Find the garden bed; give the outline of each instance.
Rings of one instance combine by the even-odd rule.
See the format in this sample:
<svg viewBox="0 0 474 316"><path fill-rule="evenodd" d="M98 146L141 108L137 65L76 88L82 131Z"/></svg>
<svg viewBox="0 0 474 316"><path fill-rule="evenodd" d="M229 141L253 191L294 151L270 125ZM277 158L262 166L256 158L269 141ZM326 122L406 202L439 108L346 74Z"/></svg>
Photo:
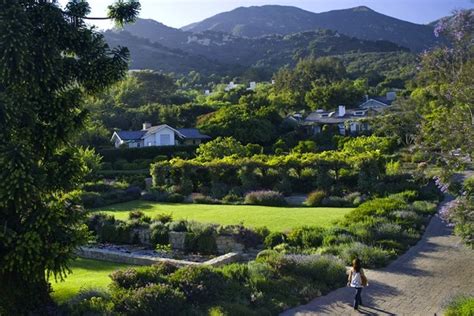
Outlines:
<svg viewBox="0 0 474 316"><path fill-rule="evenodd" d="M99 244L94 247L83 247L76 253L81 258L121 263L129 265L151 265L159 263L167 263L179 267L193 265L203 265L218 266L239 261L241 257L238 253L230 253L219 256L208 256L196 254L187 254L177 251L163 252L145 248L140 246L130 245Z"/></svg>

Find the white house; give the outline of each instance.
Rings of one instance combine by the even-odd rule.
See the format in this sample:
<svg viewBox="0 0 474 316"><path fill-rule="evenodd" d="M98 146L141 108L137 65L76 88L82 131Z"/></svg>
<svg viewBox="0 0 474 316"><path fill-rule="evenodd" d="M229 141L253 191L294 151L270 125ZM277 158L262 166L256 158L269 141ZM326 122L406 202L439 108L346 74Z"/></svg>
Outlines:
<svg viewBox="0 0 474 316"><path fill-rule="evenodd" d="M256 84L257 86L256 82L250 82L249 87L248 86L247 91L255 91L256 89Z"/></svg>
<svg viewBox="0 0 474 316"><path fill-rule="evenodd" d="M234 83L232 80L227 86L226 85L225 91L229 91L234 89L238 87L239 85Z"/></svg>
<svg viewBox="0 0 474 316"><path fill-rule="evenodd" d="M188 128L176 129L164 124L152 127L150 123L144 123L141 131L119 131L113 133L111 140L116 148L126 145L129 148L136 148L156 146L166 146L189 145L198 145L203 141L210 139L210 137L200 133L196 128Z"/></svg>

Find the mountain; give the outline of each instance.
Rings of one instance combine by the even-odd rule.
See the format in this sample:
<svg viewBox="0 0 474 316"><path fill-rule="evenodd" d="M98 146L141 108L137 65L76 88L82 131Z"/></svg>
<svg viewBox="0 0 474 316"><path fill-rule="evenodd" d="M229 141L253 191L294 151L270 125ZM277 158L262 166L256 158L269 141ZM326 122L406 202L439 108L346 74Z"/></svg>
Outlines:
<svg viewBox="0 0 474 316"><path fill-rule="evenodd" d="M225 67L214 61L212 61L202 56L189 54L178 49L173 49L147 39L135 36L125 30L119 32L110 30L103 33L106 42L112 47L123 46L128 48L131 56L130 65L130 69L152 69L166 72L187 73L193 70L199 69L203 74L209 74L215 72L221 72L225 71Z"/></svg>
<svg viewBox="0 0 474 316"><path fill-rule="evenodd" d="M301 32L288 35L270 35L258 38L250 38L240 37L220 32L210 31L199 33L193 33L171 28L152 20L145 20L139 19L135 24L128 26L122 31L115 31L114 36L119 36L123 32L124 36L122 45L133 48L134 43L129 43L130 35L157 44L162 48L169 47L175 51L202 58L208 61L213 61L218 64L266 67L275 70L284 65L293 63L299 59L310 56L324 56L351 53L382 52L404 51L406 49L388 41L369 41L343 35L333 31L320 29L313 31ZM143 48L135 50L143 54Z"/></svg>
<svg viewBox="0 0 474 316"><path fill-rule="evenodd" d="M197 23L182 27L184 31L194 32L217 31L239 36L253 38L274 34L290 34L299 32L315 30L320 28L334 30L346 35L367 40L386 40L408 48L416 52L435 46L439 42L433 33L433 26L416 24L384 15L364 6L340 10L336 10L320 13L315 13L289 6L267 5L263 6L241 7L228 12L221 13Z"/></svg>

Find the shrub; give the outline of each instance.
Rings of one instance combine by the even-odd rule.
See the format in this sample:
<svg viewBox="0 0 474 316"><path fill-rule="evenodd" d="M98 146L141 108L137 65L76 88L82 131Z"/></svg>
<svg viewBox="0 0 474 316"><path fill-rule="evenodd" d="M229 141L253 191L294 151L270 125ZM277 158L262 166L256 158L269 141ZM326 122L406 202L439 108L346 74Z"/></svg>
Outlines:
<svg viewBox="0 0 474 316"><path fill-rule="evenodd" d="M116 313L135 316L148 315L174 315L181 314L184 309L186 301L186 296L180 291L166 284L150 284L127 293L119 298L116 302L114 310Z"/></svg>
<svg viewBox="0 0 474 316"><path fill-rule="evenodd" d="M110 185L103 182L104 181L100 181L98 182L89 182L83 185L83 190L89 192L96 192L100 193L107 192L113 189L113 186Z"/></svg>
<svg viewBox="0 0 474 316"><path fill-rule="evenodd" d="M95 192L83 192L80 197L83 205L86 208L95 208L104 206L106 203L105 201L99 193Z"/></svg>
<svg viewBox="0 0 474 316"><path fill-rule="evenodd" d="M365 202L360 205L354 210L349 213L345 216L345 223L353 223L361 221L372 218L376 216L388 216L392 212L400 210L407 209L407 203L399 198L389 197L385 198L378 198Z"/></svg>
<svg viewBox="0 0 474 316"><path fill-rule="evenodd" d="M129 220L137 220L142 219L145 215L142 211L136 210L138 211L133 211L129 212L128 217Z"/></svg>
<svg viewBox="0 0 474 316"><path fill-rule="evenodd" d="M409 208L419 214L424 215L432 215L436 213L437 205L434 203L426 201L414 201Z"/></svg>
<svg viewBox="0 0 474 316"><path fill-rule="evenodd" d="M370 268L375 268L385 266L395 254L391 251L388 251L378 247L373 247L357 242L348 244L344 244L337 246L331 250L322 252L328 252L336 255L343 260L345 264L350 265L353 259L358 258L362 261L363 266Z"/></svg>
<svg viewBox="0 0 474 316"><path fill-rule="evenodd" d="M322 200L326 197L326 193L324 191L316 190L318 191L314 191L309 194L305 202L305 205L310 206L316 207L317 206L321 206Z"/></svg>
<svg viewBox="0 0 474 316"><path fill-rule="evenodd" d="M274 247L279 244L283 243L286 241L287 237L284 233L278 232L274 232L272 233L271 233L265 238L264 243L265 247L270 249Z"/></svg>
<svg viewBox="0 0 474 316"><path fill-rule="evenodd" d="M342 233L338 234L326 234L323 239L322 243L324 247L327 247L333 245L337 245L341 244L350 243L354 241L354 237L351 234L347 233Z"/></svg>
<svg viewBox="0 0 474 316"><path fill-rule="evenodd" d="M153 246L160 245L167 245L169 242L169 230L167 226L161 222L155 222L150 225L150 242L151 242Z"/></svg>
<svg viewBox="0 0 474 316"><path fill-rule="evenodd" d="M285 255L282 259L286 262L282 267L286 273L293 274L306 278L309 278L313 282L323 283L326 288L335 286L339 287L344 285L346 280L346 269L343 262L341 260L331 256L311 255Z"/></svg>
<svg viewBox="0 0 474 316"><path fill-rule="evenodd" d="M221 295L224 293L226 285L226 280L222 274L215 271L211 268L203 266L188 266L178 270L169 277L170 282L184 293L187 301L193 304L202 304L210 302L217 299Z"/></svg>
<svg viewBox="0 0 474 316"><path fill-rule="evenodd" d="M190 252L204 254L209 255L216 254L217 250L216 239L213 233L209 232L207 233L202 233L198 234L194 233L189 233L186 235L185 246L187 251Z"/></svg>
<svg viewBox="0 0 474 316"><path fill-rule="evenodd" d="M399 242L392 240L379 240L375 242L375 245L382 248L382 249L389 250L395 250L398 254L398 252L405 251L407 248L407 246Z"/></svg>
<svg viewBox="0 0 474 316"><path fill-rule="evenodd" d="M234 193L230 193L228 194L222 198L222 202L225 203L238 203L243 201L243 198L238 195Z"/></svg>
<svg viewBox="0 0 474 316"><path fill-rule="evenodd" d="M474 297L471 297L462 296L455 298L446 308L444 312L444 316L473 316L474 314Z"/></svg>
<svg viewBox="0 0 474 316"><path fill-rule="evenodd" d="M70 315L76 316L83 315L105 315L110 314L111 310L114 305L109 302L110 297L107 293L102 290L90 289L85 290L81 289L77 295L65 302L64 306L65 310L65 314Z"/></svg>
<svg viewBox="0 0 474 316"><path fill-rule="evenodd" d="M168 200L169 194L165 191L160 189L154 188L142 195L141 199L148 201L163 202L167 202Z"/></svg>
<svg viewBox="0 0 474 316"><path fill-rule="evenodd" d="M330 197L323 198L321 204L322 206L329 207L349 207L353 206L352 203L353 202L348 201L342 197L334 196L328 196Z"/></svg>
<svg viewBox="0 0 474 316"><path fill-rule="evenodd" d="M168 263L159 263L154 265L145 267L129 268L125 270L121 270L113 272L110 276L112 281L112 285L117 288L130 289L134 289L155 283L164 282L166 277L176 271L178 269L176 267Z"/></svg>
<svg viewBox="0 0 474 316"><path fill-rule="evenodd" d="M443 198L443 194L433 181L430 181L428 184L423 186L418 189L419 195L418 194L418 199L422 200L437 201L441 201Z"/></svg>
<svg viewBox="0 0 474 316"><path fill-rule="evenodd" d="M414 190L407 190L402 192L390 195L389 198L397 198L401 199L406 202L411 202L415 201L418 197L418 192Z"/></svg>
<svg viewBox="0 0 474 316"><path fill-rule="evenodd" d="M263 250L258 253L255 261L260 263L264 263L268 261L273 260L282 256L282 254L277 251L270 249L267 249Z"/></svg>
<svg viewBox="0 0 474 316"><path fill-rule="evenodd" d="M351 205L356 206L360 205L361 203L365 201L365 197L360 194L362 193L357 192L353 192L351 193L350 193L345 196L344 195L344 200L348 201Z"/></svg>
<svg viewBox="0 0 474 316"><path fill-rule="evenodd" d="M249 316L255 316L262 315L261 311L258 310L256 311L248 306L241 304L237 303L233 303L223 302L218 306L214 306L209 309L207 315L212 316L240 316L244 315Z"/></svg>
<svg viewBox="0 0 474 316"><path fill-rule="evenodd" d="M170 213L168 214L164 213L160 213L162 214L158 214L154 217L154 221L158 221L164 224L171 222L172 222L173 218L172 214Z"/></svg>
<svg viewBox="0 0 474 316"><path fill-rule="evenodd" d="M316 248L322 245L323 240L323 236L325 231L323 228L317 227L309 227L305 226L300 228L295 229L288 234L288 243L293 246L304 248Z"/></svg>
<svg viewBox="0 0 474 316"><path fill-rule="evenodd" d="M173 193L169 195L167 199L167 202L174 203L181 203L183 202L185 198L182 194L177 193Z"/></svg>
<svg viewBox="0 0 474 316"><path fill-rule="evenodd" d="M142 191L140 187L135 186L131 186L125 190L126 195L127 193L128 198L132 200L137 199L139 199L141 196L141 191Z"/></svg>
<svg viewBox="0 0 474 316"><path fill-rule="evenodd" d="M174 221L169 223L168 226L170 231L179 232L186 232L187 230L187 222L183 220L179 220L181 221Z"/></svg>
<svg viewBox="0 0 474 316"><path fill-rule="evenodd" d="M262 244L266 236L270 233L267 227L263 227L257 228L252 230L252 229L247 228L242 225L229 225L225 226L219 226L217 229L217 235L229 235L233 236L234 240L242 244L247 248L254 248Z"/></svg>
<svg viewBox="0 0 474 316"><path fill-rule="evenodd" d="M200 204L218 204L221 203L217 200L212 198L212 197L201 194L197 194L193 196L193 203Z"/></svg>
<svg viewBox="0 0 474 316"><path fill-rule="evenodd" d="M286 201L281 193L276 191L272 191L266 190L268 191L257 191L249 192L245 197L245 203L248 204L260 205L271 206L283 206L287 204Z"/></svg>
<svg viewBox="0 0 474 316"><path fill-rule="evenodd" d="M379 224L375 226L375 233L374 231L375 236L374 236L376 240L388 239L395 240L402 240L404 239L404 235L402 233L402 228L400 225L393 223L389 222L385 222Z"/></svg>

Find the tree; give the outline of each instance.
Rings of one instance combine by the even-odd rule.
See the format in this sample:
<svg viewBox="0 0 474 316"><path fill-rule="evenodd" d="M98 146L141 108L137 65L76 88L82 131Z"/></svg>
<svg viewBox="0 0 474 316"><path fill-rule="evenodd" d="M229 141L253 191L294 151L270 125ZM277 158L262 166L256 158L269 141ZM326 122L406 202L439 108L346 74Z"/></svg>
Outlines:
<svg viewBox="0 0 474 316"><path fill-rule="evenodd" d="M289 93L295 99L290 103L295 103L304 108L306 93L310 91L313 87L313 82L317 82L321 85L325 85L333 82L340 81L347 77L346 69L340 59L332 57L323 57L318 59L312 58L307 58L299 61L294 70L284 68L277 72L274 77L275 81L275 90L279 93Z"/></svg>
<svg viewBox="0 0 474 316"><path fill-rule="evenodd" d="M231 137L217 137L217 138L209 142L200 145L196 152L198 154L197 158L202 161L211 161L215 159L221 158L234 155L237 157L243 157L247 156L246 146L242 145L242 143Z"/></svg>
<svg viewBox="0 0 474 316"><path fill-rule="evenodd" d="M411 95L411 99L417 106L418 110L423 116L419 138L419 144L435 158L439 164L452 167L447 169L457 168L461 162L460 157L473 159L474 149L474 80L472 75L474 71L474 13L470 11L459 11L452 17L441 21L434 30L437 35L444 34L450 41L451 47L441 47L427 53L422 56L421 70L416 81L418 87Z"/></svg>
<svg viewBox="0 0 474 316"><path fill-rule="evenodd" d="M49 277L63 278L68 270L68 263L77 247L86 240L86 228L81 222L83 212L74 202L71 192L79 185L87 170L78 148L69 140L81 127L87 113L81 110L83 96L101 91L123 77L127 68L128 49L122 48L111 49L104 41L102 35L86 25L84 19L90 11L87 1L71 0L63 10L53 1L16 0L0 2L0 127L0 278L0 315L46 314L52 303L49 294ZM140 7L138 2L121 0L109 7L108 16L119 24L133 21Z"/></svg>
<svg viewBox="0 0 474 316"><path fill-rule="evenodd" d="M415 143L419 130L420 122L422 118L413 103L406 100L399 100L390 108L384 111L383 115L374 117L369 121L374 135L379 136L392 137L396 139L398 145L409 146Z"/></svg>
<svg viewBox="0 0 474 316"><path fill-rule="evenodd" d="M305 101L313 110L321 108L326 109L331 109L339 105L345 105L349 107L355 107L367 92L367 87L363 84L364 80L348 81L350 80L345 80L341 81L335 82L329 84L319 81L313 81L312 88L305 96Z"/></svg>

